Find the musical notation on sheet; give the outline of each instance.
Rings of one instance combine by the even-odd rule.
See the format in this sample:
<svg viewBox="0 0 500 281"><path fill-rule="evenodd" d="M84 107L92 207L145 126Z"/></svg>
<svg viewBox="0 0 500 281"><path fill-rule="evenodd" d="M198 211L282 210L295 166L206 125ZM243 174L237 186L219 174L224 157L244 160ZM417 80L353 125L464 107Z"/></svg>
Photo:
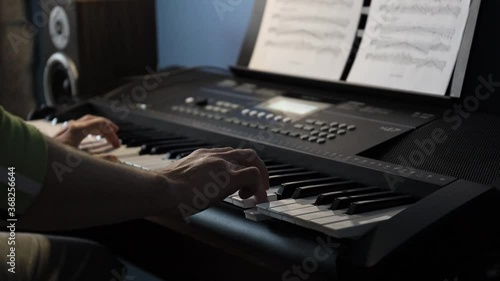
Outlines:
<svg viewBox="0 0 500 281"><path fill-rule="evenodd" d="M372 0L370 12L361 45L348 78L349 82L373 85L445 96L457 58L469 12L470 0L421 0L417 3L413 0Z"/></svg>
<svg viewBox="0 0 500 281"><path fill-rule="evenodd" d="M266 6L261 26L249 67L258 70L282 74L332 81L340 80L352 48L361 15L363 0L268 0Z"/></svg>

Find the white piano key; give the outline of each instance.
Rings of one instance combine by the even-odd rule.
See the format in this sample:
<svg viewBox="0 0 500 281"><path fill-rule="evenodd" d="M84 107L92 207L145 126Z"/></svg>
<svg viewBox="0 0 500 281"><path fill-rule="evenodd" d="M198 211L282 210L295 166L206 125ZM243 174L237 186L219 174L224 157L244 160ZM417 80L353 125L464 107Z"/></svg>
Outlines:
<svg viewBox="0 0 500 281"><path fill-rule="evenodd" d="M256 203L253 196L247 199L243 199L237 195L232 197L232 202L234 205L239 207L248 209L249 208L254 208L256 207ZM272 202L277 200L277 196L276 192L277 192L279 188L270 188L267 192L267 197L269 202Z"/></svg>
<svg viewBox="0 0 500 281"><path fill-rule="evenodd" d="M344 214L347 210L348 209L345 209L341 210L334 210L336 211L330 210L320 211L306 214L300 215L294 217L295 224L307 228L311 228L312 221L317 219L322 218L340 215Z"/></svg>
<svg viewBox="0 0 500 281"><path fill-rule="evenodd" d="M295 217L301 215L313 213L317 212L326 211L328 210L329 206L315 206L313 205L308 207L294 210L285 212L282 213L283 220L291 223L295 223Z"/></svg>
<svg viewBox="0 0 500 281"><path fill-rule="evenodd" d="M111 146L106 139L104 139L96 140L94 136L89 135L89 136L82 141L79 146L79 149L87 151L89 150L101 148L105 146Z"/></svg>
<svg viewBox="0 0 500 281"><path fill-rule="evenodd" d="M96 155L103 154L114 154L112 153L115 149L111 144L107 144L96 148L93 148L85 150L86 151L90 154Z"/></svg>
<svg viewBox="0 0 500 281"><path fill-rule="evenodd" d="M259 204L257 206L258 210L262 213L268 215L270 215L270 210L273 208L288 205L295 204L304 200L305 199L284 199L282 200Z"/></svg>
<svg viewBox="0 0 500 281"><path fill-rule="evenodd" d="M225 202L232 204L233 204L232 199L233 197L238 196L239 192L236 192L232 194L225 198L224 201Z"/></svg>
<svg viewBox="0 0 500 281"><path fill-rule="evenodd" d="M269 217L264 215L260 213L259 212L256 208L251 208L253 209L248 209L244 211L245 215L246 218L253 221L257 222L264 221L269 219Z"/></svg>
<svg viewBox="0 0 500 281"><path fill-rule="evenodd" d="M140 147L134 147L130 148L122 145L121 147L110 152L110 154L115 155L118 159L122 160L121 159L132 156L138 156L141 149Z"/></svg>
<svg viewBox="0 0 500 281"><path fill-rule="evenodd" d="M403 207L400 207L388 209L386 210L351 216L347 219L333 223L323 225L317 230L333 237L340 238L353 238L361 236L381 222L389 219L396 215L405 209L407 206Z"/></svg>
<svg viewBox="0 0 500 281"><path fill-rule="evenodd" d="M59 133L62 129L62 123L53 124L52 122L42 119L38 120L33 120L27 121L27 123L35 127L43 134L49 137L53 137Z"/></svg>
<svg viewBox="0 0 500 281"><path fill-rule="evenodd" d="M276 207L290 204L294 204L298 202L297 201L296 199L283 199L285 200L281 200L273 202L266 203L260 204L257 206L258 208L267 209Z"/></svg>
<svg viewBox="0 0 500 281"><path fill-rule="evenodd" d="M136 156L119 159L123 161L141 165L143 164L145 165L154 163L158 163L165 160L165 156L163 155L145 155L141 156Z"/></svg>
<svg viewBox="0 0 500 281"><path fill-rule="evenodd" d="M269 209L270 213L271 216L278 219L282 220L282 213L289 211L305 208L310 207L312 203L314 203L315 199L302 199L302 201L298 200L297 199L297 203L288 205L281 206Z"/></svg>

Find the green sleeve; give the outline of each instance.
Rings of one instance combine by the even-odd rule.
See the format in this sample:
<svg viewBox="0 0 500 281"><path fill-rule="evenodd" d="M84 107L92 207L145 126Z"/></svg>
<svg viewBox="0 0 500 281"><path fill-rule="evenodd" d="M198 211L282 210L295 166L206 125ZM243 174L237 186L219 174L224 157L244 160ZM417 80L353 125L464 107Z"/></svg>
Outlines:
<svg viewBox="0 0 500 281"><path fill-rule="evenodd" d="M0 222L11 217L8 198L13 196L11 185L15 185L15 217L18 218L26 211L42 188L46 173L47 165L47 150L45 140L42 134L35 128L25 123L22 119L15 117L8 113L0 106Z"/></svg>

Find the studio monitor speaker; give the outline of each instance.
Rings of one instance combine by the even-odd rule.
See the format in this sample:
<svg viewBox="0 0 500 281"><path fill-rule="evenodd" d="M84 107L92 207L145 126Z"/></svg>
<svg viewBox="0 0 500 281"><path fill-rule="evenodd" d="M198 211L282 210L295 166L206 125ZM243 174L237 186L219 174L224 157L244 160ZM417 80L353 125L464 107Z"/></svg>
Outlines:
<svg viewBox="0 0 500 281"><path fill-rule="evenodd" d="M43 28L41 40L43 71L42 79L43 91L42 103L51 106L58 106L62 104L74 103L103 92L113 82L124 77L145 74L155 69L157 64L155 0L40 0L40 6L47 14L48 18L47 23Z"/></svg>

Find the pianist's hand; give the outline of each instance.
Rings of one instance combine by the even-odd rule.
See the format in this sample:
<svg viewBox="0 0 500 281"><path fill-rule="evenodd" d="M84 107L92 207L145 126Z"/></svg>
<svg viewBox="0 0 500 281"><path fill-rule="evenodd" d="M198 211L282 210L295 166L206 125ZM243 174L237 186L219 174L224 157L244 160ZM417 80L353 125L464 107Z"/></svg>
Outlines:
<svg viewBox="0 0 500 281"><path fill-rule="evenodd" d="M117 148L121 145L117 134L119 127L111 121L105 118L92 115L86 115L78 120L69 121L67 126L54 137L55 140L70 146L77 148L84 138L85 139L89 134L96 135L101 135L105 137L110 144Z"/></svg>
<svg viewBox="0 0 500 281"><path fill-rule="evenodd" d="M201 149L182 159L177 161L161 172L167 179L174 192L173 196L177 197L181 204L177 211L181 211L183 217L184 217L203 210L231 195L239 191L239 196L245 199L254 196L257 203L261 203L268 202L266 190L269 190L268 172L264 164L255 151L247 149L219 148L221 149ZM173 210L166 210L167 213Z"/></svg>

